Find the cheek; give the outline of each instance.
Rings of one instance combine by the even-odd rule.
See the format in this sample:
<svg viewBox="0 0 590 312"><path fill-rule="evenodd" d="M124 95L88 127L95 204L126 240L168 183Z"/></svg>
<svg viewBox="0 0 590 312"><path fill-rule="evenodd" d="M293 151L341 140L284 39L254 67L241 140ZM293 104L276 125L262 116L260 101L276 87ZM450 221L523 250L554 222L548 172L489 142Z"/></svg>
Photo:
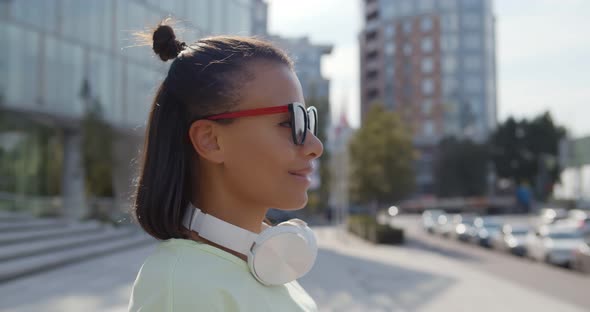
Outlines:
<svg viewBox="0 0 590 312"><path fill-rule="evenodd" d="M268 129L254 128L236 129L238 133L232 137L228 150L226 165L231 172L235 172L238 178L242 177L246 180L245 183L252 183L252 178L256 178L256 184L262 184L275 183L278 181L268 181L286 175L291 168L295 154L291 145L289 129L282 129L278 127Z"/></svg>
<svg viewBox="0 0 590 312"><path fill-rule="evenodd" d="M277 127L274 132L266 131L255 132L251 130L246 134L246 130L239 134L232 143L232 148L225 164L227 169L226 175L233 190L238 193L246 199L261 202L268 206L285 209L298 209L303 207L307 201L307 190L299 181L294 179L288 172L302 163L297 161L297 151L292 142L291 134L289 129L281 129Z"/></svg>

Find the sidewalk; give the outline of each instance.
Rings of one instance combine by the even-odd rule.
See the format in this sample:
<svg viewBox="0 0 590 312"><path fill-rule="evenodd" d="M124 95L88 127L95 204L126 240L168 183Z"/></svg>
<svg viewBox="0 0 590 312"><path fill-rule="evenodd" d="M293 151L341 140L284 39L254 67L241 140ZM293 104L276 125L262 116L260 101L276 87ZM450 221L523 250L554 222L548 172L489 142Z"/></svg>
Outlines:
<svg viewBox="0 0 590 312"><path fill-rule="evenodd" d="M331 227L315 227L321 249L314 269L299 281L317 302L321 311L502 311L583 311L576 307L513 284L487 273L474 270L465 265L465 261L475 261L479 259L458 259L415 248L373 245ZM132 282L143 260L152 250L154 246L148 246L91 261L81 263L0 286L0 312L42 311L47 312L81 311L90 312L126 312Z"/></svg>
<svg viewBox="0 0 590 312"><path fill-rule="evenodd" d="M315 299L322 311L499 311L503 310L516 311L584 311L574 306L564 303L482 272L471 270L458 260L422 250L390 246L373 245L341 231L330 228L315 228L322 249L312 272L301 280L301 283Z"/></svg>

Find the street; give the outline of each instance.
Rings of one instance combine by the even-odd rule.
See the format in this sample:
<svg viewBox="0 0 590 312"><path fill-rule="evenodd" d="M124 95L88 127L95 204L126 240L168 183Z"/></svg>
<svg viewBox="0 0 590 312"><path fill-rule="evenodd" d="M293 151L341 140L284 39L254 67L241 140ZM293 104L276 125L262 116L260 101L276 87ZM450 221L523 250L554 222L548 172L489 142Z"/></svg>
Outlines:
<svg viewBox="0 0 590 312"><path fill-rule="evenodd" d="M570 271L467 245L437 237L431 237L421 231L417 217L400 217L394 221L407 227L408 243L403 246L372 245L333 227L314 227L321 249L316 264L311 272L299 281L316 301L321 311L496 311L500 310L517 311L586 311L590 304L590 300L587 296L590 278ZM154 247L148 246L60 269L0 286L0 311L22 312L27 311L126 311L129 294L134 277L143 260Z"/></svg>

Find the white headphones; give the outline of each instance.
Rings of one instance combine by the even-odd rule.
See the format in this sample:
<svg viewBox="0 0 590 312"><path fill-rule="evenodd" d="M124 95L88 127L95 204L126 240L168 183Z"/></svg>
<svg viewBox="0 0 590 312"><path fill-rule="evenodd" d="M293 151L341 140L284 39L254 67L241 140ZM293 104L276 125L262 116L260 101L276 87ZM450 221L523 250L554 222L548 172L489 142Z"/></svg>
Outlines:
<svg viewBox="0 0 590 312"><path fill-rule="evenodd" d="M317 256L317 244L314 234L304 221L297 219L292 219L271 227L263 223L264 230L259 234L254 233L207 214L190 204L183 219L183 224L187 229L197 232L199 236L212 242L244 255L247 255L250 272L259 282L267 286L274 285L281 285L297 279L303 276L311 270Z"/></svg>

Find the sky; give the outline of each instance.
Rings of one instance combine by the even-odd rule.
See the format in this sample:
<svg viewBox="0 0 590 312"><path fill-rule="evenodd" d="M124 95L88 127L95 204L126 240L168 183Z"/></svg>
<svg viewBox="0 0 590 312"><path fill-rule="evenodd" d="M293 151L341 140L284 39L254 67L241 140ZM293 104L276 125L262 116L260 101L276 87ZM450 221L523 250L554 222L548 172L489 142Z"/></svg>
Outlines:
<svg viewBox="0 0 590 312"><path fill-rule="evenodd" d="M496 18L497 103L499 123L511 116L518 118L532 118L546 111L550 111L556 123L566 127L571 137L590 136L590 38L590 0L494 0L494 11ZM342 112L346 113L351 125L358 127L360 118L358 35L362 27L362 0L269 0L269 33L292 37L308 36L313 43L332 44L334 48L331 55L324 57L322 64L323 76L331 80L331 100L333 120L338 120Z"/></svg>

